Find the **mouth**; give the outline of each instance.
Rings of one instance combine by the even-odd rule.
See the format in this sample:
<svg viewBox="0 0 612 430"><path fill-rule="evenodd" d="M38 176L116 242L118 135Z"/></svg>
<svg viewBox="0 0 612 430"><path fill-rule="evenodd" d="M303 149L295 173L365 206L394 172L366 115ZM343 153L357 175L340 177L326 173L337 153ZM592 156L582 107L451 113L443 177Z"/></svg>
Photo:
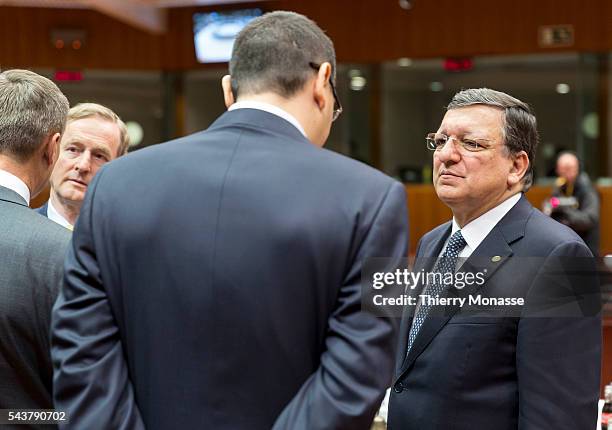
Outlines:
<svg viewBox="0 0 612 430"><path fill-rule="evenodd" d="M442 170L438 175L439 178L445 178L443 177L449 178L454 177L459 178L463 178L463 176L447 170Z"/></svg>
<svg viewBox="0 0 612 430"><path fill-rule="evenodd" d="M88 184L83 181L76 179L69 179L68 181L74 184L77 184L84 187L87 187Z"/></svg>

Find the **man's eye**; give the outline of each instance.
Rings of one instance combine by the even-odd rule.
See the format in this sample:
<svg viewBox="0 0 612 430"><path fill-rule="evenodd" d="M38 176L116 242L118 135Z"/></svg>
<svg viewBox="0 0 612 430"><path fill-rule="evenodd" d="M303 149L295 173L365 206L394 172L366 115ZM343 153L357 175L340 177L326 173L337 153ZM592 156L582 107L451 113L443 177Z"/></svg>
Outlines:
<svg viewBox="0 0 612 430"><path fill-rule="evenodd" d="M482 145L475 141L469 140L464 140L463 142L465 147L470 150L475 150L473 151L479 150L484 148Z"/></svg>
<svg viewBox="0 0 612 430"><path fill-rule="evenodd" d="M435 139L434 143L435 143L436 148L442 148L446 143L446 139L438 138L440 139Z"/></svg>

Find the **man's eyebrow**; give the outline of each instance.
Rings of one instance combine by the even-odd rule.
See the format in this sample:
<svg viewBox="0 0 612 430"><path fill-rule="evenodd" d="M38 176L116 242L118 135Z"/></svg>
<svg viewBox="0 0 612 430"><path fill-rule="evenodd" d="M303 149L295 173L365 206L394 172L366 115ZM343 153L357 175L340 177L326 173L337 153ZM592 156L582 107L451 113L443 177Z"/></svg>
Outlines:
<svg viewBox="0 0 612 430"><path fill-rule="evenodd" d="M97 145L92 148L92 152L96 151L99 152L103 153L106 155L110 156L111 154L111 152L108 147L101 145Z"/></svg>
<svg viewBox="0 0 612 430"><path fill-rule="evenodd" d="M75 145L81 147L85 146L79 141L81 140L78 139L73 137L62 141L62 145Z"/></svg>

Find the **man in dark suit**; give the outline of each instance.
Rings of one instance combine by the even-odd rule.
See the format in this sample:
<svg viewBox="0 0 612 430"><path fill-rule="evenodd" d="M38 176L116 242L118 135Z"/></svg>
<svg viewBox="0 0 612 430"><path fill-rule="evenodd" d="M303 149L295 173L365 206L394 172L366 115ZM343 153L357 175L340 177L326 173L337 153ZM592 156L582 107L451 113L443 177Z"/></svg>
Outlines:
<svg viewBox="0 0 612 430"><path fill-rule="evenodd" d="M29 208L30 198L35 196L46 186L58 152L58 143L64 128L69 105L66 98L51 80L25 70L8 70L0 73L0 262L0 372L0 409L35 408L52 408L52 372L49 335L51 309L59 288L63 271L63 262L70 237L68 232L54 223L38 215Z"/></svg>
<svg viewBox="0 0 612 430"><path fill-rule="evenodd" d="M88 185L101 166L118 157L126 154L129 146L129 137L125 124L113 111L106 107L95 103L80 103L70 109L66 124L66 128L61 140L59 157L52 173L50 183L51 187L49 200L36 211L40 214L65 227L72 230L78 216Z"/></svg>
<svg viewBox="0 0 612 430"><path fill-rule="evenodd" d="M56 407L68 411L71 428L224 429L367 429L391 379L395 350L395 321L361 312L361 268L368 257L404 258L407 244L407 215L404 187L376 170L322 148L333 121L341 111L334 87L336 65L333 44L316 24L297 13L274 12L252 21L236 38L228 76L221 81L228 110L206 131L117 159L102 168L89 187L66 263L66 282L53 312L52 339Z"/></svg>
<svg viewBox="0 0 612 430"><path fill-rule="evenodd" d="M537 139L536 119L526 104L506 94L488 89L470 89L455 95L438 131L427 136L428 146L433 152L434 185L439 198L453 210L453 220L427 233L419 243L414 271L452 274L450 285L444 285L434 279L411 294L419 299L414 307L407 307L401 326L395 378L392 387L389 410L389 428L405 430L454 429L545 429L590 430L596 426L600 366L601 334L595 266L588 248L574 232L534 209L522 194L532 184L532 169ZM467 279L467 273L482 279L458 286L456 279ZM450 300L437 306L425 300L436 296Z"/></svg>

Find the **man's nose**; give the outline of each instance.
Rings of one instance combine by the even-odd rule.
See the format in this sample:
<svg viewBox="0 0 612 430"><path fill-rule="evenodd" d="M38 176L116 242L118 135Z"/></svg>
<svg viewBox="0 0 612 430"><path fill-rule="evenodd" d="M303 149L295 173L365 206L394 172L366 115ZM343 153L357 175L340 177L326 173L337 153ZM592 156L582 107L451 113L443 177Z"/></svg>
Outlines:
<svg viewBox="0 0 612 430"><path fill-rule="evenodd" d="M78 159L76 164L75 165L75 169L80 172L82 173L86 173L90 171L91 169L91 156L88 152L84 152Z"/></svg>
<svg viewBox="0 0 612 430"><path fill-rule="evenodd" d="M440 162L445 163L449 161L456 162L460 160L461 156L459 150L459 142L453 137L449 137L444 146L435 152L435 154ZM452 142L453 139L456 142Z"/></svg>

